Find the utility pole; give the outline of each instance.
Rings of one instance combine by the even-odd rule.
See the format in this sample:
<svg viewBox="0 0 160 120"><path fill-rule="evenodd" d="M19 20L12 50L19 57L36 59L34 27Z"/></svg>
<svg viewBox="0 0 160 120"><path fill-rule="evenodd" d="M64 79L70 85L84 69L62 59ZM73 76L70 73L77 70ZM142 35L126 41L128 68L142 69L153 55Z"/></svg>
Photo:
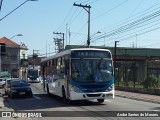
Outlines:
<svg viewBox="0 0 160 120"><path fill-rule="evenodd" d="M67 38L68 28L68 24L66 24L66 46L67 44Z"/></svg>
<svg viewBox="0 0 160 120"><path fill-rule="evenodd" d="M64 49L64 33L54 32L52 33L55 34L60 35L60 38L54 38L55 45L59 48L55 49L59 51L57 52L62 52Z"/></svg>
<svg viewBox="0 0 160 120"><path fill-rule="evenodd" d="M115 45L114 56L114 80L116 80L115 67L116 69L116 56L117 44L119 41L115 41Z"/></svg>
<svg viewBox="0 0 160 120"><path fill-rule="evenodd" d="M87 44L90 49L90 10L91 6L89 5L83 5L74 3L73 5L75 6L82 7L88 12L88 37ZM87 7L88 9L89 10L86 9Z"/></svg>
<svg viewBox="0 0 160 120"><path fill-rule="evenodd" d="M0 3L0 11L1 13L2 4L3 0L1 0Z"/></svg>
<svg viewBox="0 0 160 120"><path fill-rule="evenodd" d="M38 51L40 50L33 50L33 68L34 70L36 63L35 65L35 61L38 57Z"/></svg>
<svg viewBox="0 0 160 120"><path fill-rule="evenodd" d="M70 28L69 29L69 46L70 44L70 39L71 35Z"/></svg>

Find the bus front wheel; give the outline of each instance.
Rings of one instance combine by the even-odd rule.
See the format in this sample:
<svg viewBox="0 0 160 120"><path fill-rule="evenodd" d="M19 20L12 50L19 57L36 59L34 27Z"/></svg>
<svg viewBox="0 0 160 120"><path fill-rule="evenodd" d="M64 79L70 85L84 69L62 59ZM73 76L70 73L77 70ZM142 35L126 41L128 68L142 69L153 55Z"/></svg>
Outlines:
<svg viewBox="0 0 160 120"><path fill-rule="evenodd" d="M98 103L103 103L104 101L104 99L97 99Z"/></svg>

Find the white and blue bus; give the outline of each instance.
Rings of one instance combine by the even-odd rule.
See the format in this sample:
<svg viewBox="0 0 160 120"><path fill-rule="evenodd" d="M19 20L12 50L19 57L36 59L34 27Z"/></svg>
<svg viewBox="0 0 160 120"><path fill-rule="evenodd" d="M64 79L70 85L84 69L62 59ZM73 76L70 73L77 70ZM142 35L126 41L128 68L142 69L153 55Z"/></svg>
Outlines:
<svg viewBox="0 0 160 120"><path fill-rule="evenodd" d="M114 79L113 64L112 55L110 51L105 49L87 48L79 48L77 49L73 49L67 50L63 52L57 53L57 54L44 59L41 62L42 77L45 79L44 82L44 87L48 94L53 94L58 96L63 97L64 102L67 102L71 100L90 100L97 99L98 103L103 103L105 99L114 98Z"/></svg>
<svg viewBox="0 0 160 120"><path fill-rule="evenodd" d="M29 82L36 83L40 82L40 67L35 66L37 67L33 68L29 68L27 71L27 81Z"/></svg>

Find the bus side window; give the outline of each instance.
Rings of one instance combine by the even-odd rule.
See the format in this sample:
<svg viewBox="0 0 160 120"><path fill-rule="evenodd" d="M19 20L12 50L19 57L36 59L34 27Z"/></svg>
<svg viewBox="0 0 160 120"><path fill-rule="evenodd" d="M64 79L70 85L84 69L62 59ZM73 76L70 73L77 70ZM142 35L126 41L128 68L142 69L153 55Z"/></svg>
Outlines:
<svg viewBox="0 0 160 120"><path fill-rule="evenodd" d="M67 60L65 60L65 75L67 75L67 71L69 70L69 61Z"/></svg>

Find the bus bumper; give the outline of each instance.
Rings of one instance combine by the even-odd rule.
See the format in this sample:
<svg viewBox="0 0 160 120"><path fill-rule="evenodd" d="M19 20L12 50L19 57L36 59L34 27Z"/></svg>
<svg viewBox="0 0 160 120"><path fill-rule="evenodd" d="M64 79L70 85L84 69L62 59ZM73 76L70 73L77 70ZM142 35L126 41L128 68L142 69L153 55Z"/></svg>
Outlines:
<svg viewBox="0 0 160 120"><path fill-rule="evenodd" d="M86 100L101 99L113 99L114 97L114 91L106 92L102 92L88 93L78 93L74 91L70 91L70 100Z"/></svg>

